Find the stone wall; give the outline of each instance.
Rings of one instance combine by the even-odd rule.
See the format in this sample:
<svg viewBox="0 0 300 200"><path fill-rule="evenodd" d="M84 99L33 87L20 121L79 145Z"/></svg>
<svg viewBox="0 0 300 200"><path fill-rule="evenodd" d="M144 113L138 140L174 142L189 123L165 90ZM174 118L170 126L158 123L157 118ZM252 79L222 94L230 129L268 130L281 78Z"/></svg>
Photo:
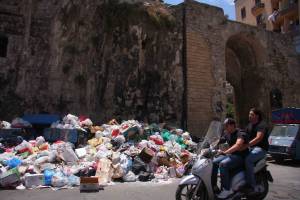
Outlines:
<svg viewBox="0 0 300 200"><path fill-rule="evenodd" d="M124 3L119 4L114 0L109 1L81 0L22 0L2 0L0 4L0 36L9 37L8 50L6 58L0 57L0 117L9 120L24 113L37 113L44 112L64 114L71 112L77 115L87 115L100 124L112 118L123 119L135 119L152 122L163 121L181 125L195 135L203 135L212 119L224 119L226 115L226 89L228 81L234 88L235 98L236 117L241 126L247 123L249 108L256 106L263 110L268 121L271 113L270 92L277 88L282 94L282 103L284 107L290 106L299 107L300 97L299 91L300 83L298 78L300 74L299 59L292 45L292 38L288 35L282 35L228 20L224 15L223 9L188 0L178 6L168 7L158 1L128 4Z"/></svg>
<svg viewBox="0 0 300 200"><path fill-rule="evenodd" d="M12 9L0 13L1 27L0 31L9 37L8 56L0 59L0 74L2 85L0 99L0 117L9 120L24 113L34 113L45 112L65 114L69 112L79 115L87 115L97 122L102 123L112 118L125 119L130 119L134 118L151 122L168 121L179 125L181 123L183 83L181 58L182 38L181 11L176 14L175 10L169 10L159 3L160 12L156 12L155 7L158 2L151 2L146 6L142 4L119 4L115 1L94 1L68 0L62 1L50 0L40 1L34 0L24 1L18 4L22 11L16 17L11 15ZM12 1L2 1L0 7L7 7ZM14 22L20 20L19 24Z"/></svg>

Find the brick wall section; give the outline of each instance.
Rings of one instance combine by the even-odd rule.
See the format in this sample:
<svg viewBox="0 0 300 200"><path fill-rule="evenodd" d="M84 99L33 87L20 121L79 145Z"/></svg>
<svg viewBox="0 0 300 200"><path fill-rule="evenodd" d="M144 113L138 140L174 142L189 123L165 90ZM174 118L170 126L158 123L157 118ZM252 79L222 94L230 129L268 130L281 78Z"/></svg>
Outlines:
<svg viewBox="0 0 300 200"><path fill-rule="evenodd" d="M186 35L187 41L187 81L187 114L188 122L187 127L190 132L197 135L203 135L205 131L208 120L212 118L213 115L211 106L212 98L212 88L214 87L215 83L212 73L212 68L211 57L208 45L201 35L197 32L187 31Z"/></svg>
<svg viewBox="0 0 300 200"><path fill-rule="evenodd" d="M222 23L223 12L219 8L213 7L193 1L186 1L186 27L187 49L187 89L188 87L187 99L188 130L193 134L200 136L204 136L210 122L214 118L218 118L222 119L224 115L225 101L225 94L223 91L223 85L225 78L225 69L224 65L225 59L225 52L223 47L225 44L222 40L220 28L214 25L217 24ZM223 112L218 109L217 103L223 107Z"/></svg>

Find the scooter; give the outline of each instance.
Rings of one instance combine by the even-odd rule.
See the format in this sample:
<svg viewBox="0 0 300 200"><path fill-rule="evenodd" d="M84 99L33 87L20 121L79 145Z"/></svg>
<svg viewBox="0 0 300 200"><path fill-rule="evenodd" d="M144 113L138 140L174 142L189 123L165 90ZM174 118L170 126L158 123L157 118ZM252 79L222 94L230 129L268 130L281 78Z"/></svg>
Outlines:
<svg viewBox="0 0 300 200"><path fill-rule="evenodd" d="M213 159L217 153L217 150L214 150L217 143L216 140L216 134L212 134L212 131L215 129L221 130L221 123L217 121L212 121L210 127L206 136L206 140L211 144L209 148L202 149L195 159L195 162L193 166L191 171L191 175L186 176L179 184L176 193L176 200L181 200L185 199L192 200L211 200L218 199L216 194L213 190L211 182L213 163ZM260 200L264 199L267 195L269 190L269 181L273 183L273 179L270 173L267 169L266 158L264 158L256 163L255 168L255 174L257 186L257 192L253 193L248 193L244 191L244 187L246 183L245 175L245 171L242 169L236 172L232 175L231 184L231 189L235 192L226 199L228 200L232 200L251 199ZM212 139L211 135L214 135L214 139Z"/></svg>

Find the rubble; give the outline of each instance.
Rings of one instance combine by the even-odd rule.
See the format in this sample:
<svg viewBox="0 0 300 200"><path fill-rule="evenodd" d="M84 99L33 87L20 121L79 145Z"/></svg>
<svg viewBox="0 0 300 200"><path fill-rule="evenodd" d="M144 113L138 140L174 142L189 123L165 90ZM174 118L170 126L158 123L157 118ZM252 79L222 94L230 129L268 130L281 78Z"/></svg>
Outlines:
<svg viewBox="0 0 300 200"><path fill-rule="evenodd" d="M93 122L88 117L79 117L69 114L60 122L56 122L52 124L50 129L59 129L62 131L45 131L44 136L39 136L32 140L28 141L19 136L15 146L6 146L0 143L0 184L2 188L10 187L18 189L46 187L49 186L56 188L61 188L79 186L83 190L93 190L99 188L94 185L105 186L117 181L127 182L168 180L170 178L181 177L185 172L185 168L194 155L193 153L196 148L196 143L193 142L188 132L179 129L167 130L157 124L144 124L134 120L130 120L119 123L115 120L111 120L109 123L98 126L93 126ZM84 131L85 142L81 144L68 135L75 133L71 130L77 130ZM11 124L22 123L28 126L29 123L25 122L20 117ZM48 141L47 139L55 137L60 139L55 141ZM65 133L64 137L59 136Z"/></svg>

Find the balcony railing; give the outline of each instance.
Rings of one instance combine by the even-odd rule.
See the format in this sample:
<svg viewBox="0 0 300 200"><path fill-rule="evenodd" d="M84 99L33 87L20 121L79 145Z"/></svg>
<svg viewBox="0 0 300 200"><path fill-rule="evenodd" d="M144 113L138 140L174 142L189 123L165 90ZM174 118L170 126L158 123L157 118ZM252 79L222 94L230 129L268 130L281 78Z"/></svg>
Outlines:
<svg viewBox="0 0 300 200"><path fill-rule="evenodd" d="M298 4L296 3L292 3L288 5L284 8L280 10L279 9L279 14L280 16L284 16L288 14L293 14L297 13L298 9Z"/></svg>
<svg viewBox="0 0 300 200"><path fill-rule="evenodd" d="M284 18L290 18L298 15L298 5L297 3L293 3L291 4L290 4L282 9L278 11L278 13L276 14L274 23L280 26L280 25L284 23Z"/></svg>
<svg viewBox="0 0 300 200"><path fill-rule="evenodd" d="M264 10L265 6L265 4L263 3L259 3L255 4L255 5L251 10L253 15L257 16L258 15Z"/></svg>

